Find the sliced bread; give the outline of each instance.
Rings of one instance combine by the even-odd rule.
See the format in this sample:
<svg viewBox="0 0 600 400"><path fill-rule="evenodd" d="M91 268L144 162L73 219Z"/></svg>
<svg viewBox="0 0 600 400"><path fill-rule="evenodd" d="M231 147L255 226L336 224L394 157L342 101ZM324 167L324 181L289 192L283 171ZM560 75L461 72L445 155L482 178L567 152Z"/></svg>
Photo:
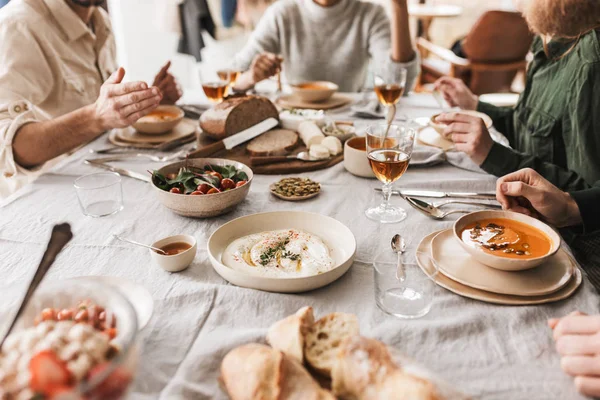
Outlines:
<svg viewBox="0 0 600 400"><path fill-rule="evenodd" d="M296 360L300 363L304 363L304 350L305 336L308 330L314 323L313 308L308 306L300 309L295 314L277 322L269 328L266 338L267 342L275 349L279 350Z"/></svg>
<svg viewBox="0 0 600 400"><path fill-rule="evenodd" d="M294 131L282 129L273 129L261 135L249 142L246 148L247 152L252 156L258 157L263 156L269 156L284 155L295 148L299 142L298 134Z"/></svg>
<svg viewBox="0 0 600 400"><path fill-rule="evenodd" d="M305 358L309 365L316 371L321 374L330 377L331 373L341 343L345 339L359 334L359 322L355 315L343 313L331 313L318 320L308 331L305 340Z"/></svg>

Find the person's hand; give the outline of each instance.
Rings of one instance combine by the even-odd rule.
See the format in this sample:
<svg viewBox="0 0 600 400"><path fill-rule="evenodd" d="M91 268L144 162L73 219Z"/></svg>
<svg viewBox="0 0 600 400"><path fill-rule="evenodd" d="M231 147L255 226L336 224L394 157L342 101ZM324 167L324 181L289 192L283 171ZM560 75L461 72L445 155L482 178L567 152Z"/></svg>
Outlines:
<svg viewBox="0 0 600 400"><path fill-rule="evenodd" d="M477 165L481 165L487 157L493 145L493 140L488 131L484 121L480 118L464 114L451 112L439 115L435 120L447 125L443 132L443 136L448 139L453 141L457 150L465 152Z"/></svg>
<svg viewBox="0 0 600 400"><path fill-rule="evenodd" d="M252 84L255 84L261 81L269 78L277 74L281 69L281 63L282 61L280 57L276 55L271 53L266 52L260 54L255 57L251 65L250 69Z"/></svg>
<svg viewBox="0 0 600 400"><path fill-rule="evenodd" d="M465 110L476 110L479 101L477 96L471 92L464 82L461 79L445 76L437 80L433 87L441 93L448 104L452 107L459 107Z"/></svg>
<svg viewBox="0 0 600 400"><path fill-rule="evenodd" d="M161 104L174 104L181 98L182 94L181 89L174 76L167 71L171 65L171 61L168 61L161 69L154 79L153 85L161 90L162 98Z"/></svg>
<svg viewBox="0 0 600 400"><path fill-rule="evenodd" d="M556 345L556 349L561 357L561 367L566 373L574 378L574 382L578 392L586 396L593 397L600 397L600 315L589 316L579 312L576 312L559 319L552 319L547 322L553 330L553 335Z"/></svg>
<svg viewBox="0 0 600 400"><path fill-rule="evenodd" d="M548 223L557 227L571 226L581 224L581 215L577 204L571 196L557 188L532 169L526 168L510 174L498 179L496 187L496 195L497 199L505 210L513 211L532 216L537 214Z"/></svg>
<svg viewBox="0 0 600 400"><path fill-rule="evenodd" d="M137 82L121 83L125 74L124 68L120 68L113 73L101 87L99 97L92 106L93 112L93 119L100 131L105 131L114 128L122 128L130 125L157 107L160 102L162 97L158 88L149 88L145 82Z"/></svg>

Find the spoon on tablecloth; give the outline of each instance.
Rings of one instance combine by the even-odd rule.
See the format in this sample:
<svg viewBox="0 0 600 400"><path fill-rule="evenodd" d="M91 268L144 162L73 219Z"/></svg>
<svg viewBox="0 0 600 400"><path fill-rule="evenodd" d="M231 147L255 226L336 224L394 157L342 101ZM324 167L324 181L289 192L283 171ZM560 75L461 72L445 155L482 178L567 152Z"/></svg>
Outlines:
<svg viewBox="0 0 600 400"><path fill-rule="evenodd" d="M71 231L70 224L66 224L54 225L51 236L45 252L30 283L26 293L8 329L0 341L0 351L6 339L12 331L19 318L26 308L35 291L50 268L53 264L57 256L71 239L73 235Z"/></svg>
<svg viewBox="0 0 600 400"><path fill-rule="evenodd" d="M391 244L393 251L397 253L398 257L397 263L396 278L401 282L405 280L405 274L402 259L402 255L406 249L406 244L404 240L400 234L395 234L392 239Z"/></svg>
<svg viewBox="0 0 600 400"><path fill-rule="evenodd" d="M112 236L118 240L132 244L150 249L160 254L164 255L168 255L164 250L148 245L144 244L128 239L127 239L115 234Z"/></svg>

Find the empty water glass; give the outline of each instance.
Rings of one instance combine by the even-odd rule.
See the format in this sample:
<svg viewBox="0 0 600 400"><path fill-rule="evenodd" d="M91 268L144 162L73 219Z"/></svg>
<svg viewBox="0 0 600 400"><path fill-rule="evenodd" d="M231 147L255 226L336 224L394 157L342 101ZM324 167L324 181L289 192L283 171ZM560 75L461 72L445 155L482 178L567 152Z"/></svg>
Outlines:
<svg viewBox="0 0 600 400"><path fill-rule="evenodd" d="M382 311L399 318L411 319L421 317L427 314L431 309L434 297L435 285L434 280L438 270L433 262L428 262L431 258L425 253L416 253L416 259L409 260L407 255L399 256L390 249L384 251L377 256L373 262L374 270L374 277L375 299L377 305ZM398 272L399 262L402 262L403 274ZM423 268L420 267L417 260L422 264Z"/></svg>
<svg viewBox="0 0 600 400"><path fill-rule="evenodd" d="M79 203L82 211L85 215L93 217L101 217L111 215L116 213L123 209L123 198L121 181L121 177L118 173L108 172L103 172L85 175L76 179L74 183Z"/></svg>

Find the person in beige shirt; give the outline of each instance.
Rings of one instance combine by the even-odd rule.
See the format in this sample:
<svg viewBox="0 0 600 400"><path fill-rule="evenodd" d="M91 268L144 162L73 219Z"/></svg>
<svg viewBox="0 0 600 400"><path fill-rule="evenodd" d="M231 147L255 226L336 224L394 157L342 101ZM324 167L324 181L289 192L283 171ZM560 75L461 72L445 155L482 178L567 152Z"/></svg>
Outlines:
<svg viewBox="0 0 600 400"><path fill-rule="evenodd" d="M123 83L125 71L117 67L115 43L108 15L99 5L100 0L14 0L0 10L0 199L6 197L54 165L59 157L92 140L109 129L126 127L153 109L160 103L175 103L182 95L174 77L168 71L170 61L160 70L151 87L142 81Z"/></svg>

